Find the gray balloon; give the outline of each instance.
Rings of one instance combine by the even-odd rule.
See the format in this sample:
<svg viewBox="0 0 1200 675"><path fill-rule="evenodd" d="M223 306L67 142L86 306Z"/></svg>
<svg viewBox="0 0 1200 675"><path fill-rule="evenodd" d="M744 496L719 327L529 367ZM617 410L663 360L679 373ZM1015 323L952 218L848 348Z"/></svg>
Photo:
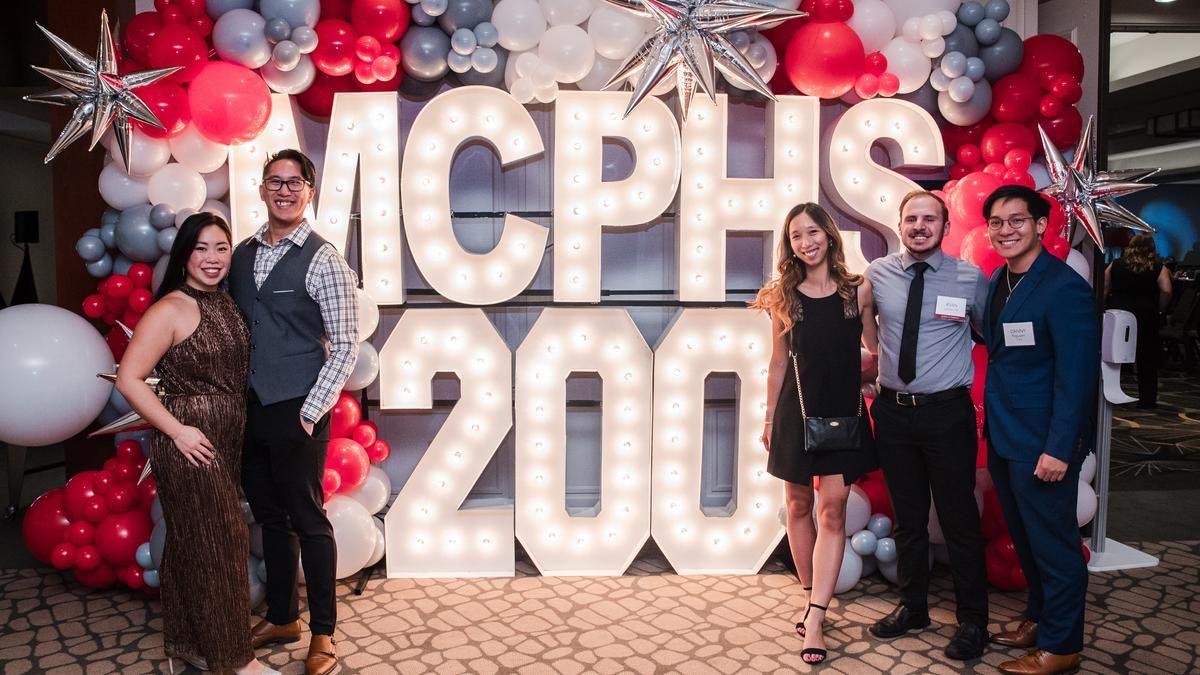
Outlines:
<svg viewBox="0 0 1200 675"><path fill-rule="evenodd" d="M270 63L277 69L282 72L289 72L297 67L301 59L302 55L297 45L289 40L284 40L276 44L272 52L272 58Z"/></svg>
<svg viewBox="0 0 1200 675"><path fill-rule="evenodd" d="M87 263L85 267L89 274L96 278L106 278L112 273L113 263L112 256L107 253L97 261Z"/></svg>
<svg viewBox="0 0 1200 675"><path fill-rule="evenodd" d="M112 273L118 275L127 275L134 262L134 261L124 255L118 254L113 262Z"/></svg>
<svg viewBox="0 0 1200 675"><path fill-rule="evenodd" d="M495 47L498 41L498 31L495 26L489 21L485 21L475 26L474 31L479 46L488 48Z"/></svg>
<svg viewBox="0 0 1200 675"><path fill-rule="evenodd" d="M1015 31L1003 27L999 38L994 44L981 48L978 56L985 64L985 76L988 80L993 82L1006 75L1016 71L1019 67L1023 58L1023 41Z"/></svg>
<svg viewBox="0 0 1200 675"><path fill-rule="evenodd" d="M947 53L952 52L958 52L967 57L977 56L979 48L978 42L972 29L959 23L950 34L944 37Z"/></svg>
<svg viewBox="0 0 1200 675"><path fill-rule="evenodd" d="M290 24L284 19L278 17L267 20L264 33L269 41L277 43L288 39L292 30Z"/></svg>
<svg viewBox="0 0 1200 675"><path fill-rule="evenodd" d="M985 78L977 82L974 95L967 101L963 103L957 103L950 98L949 92L942 92L938 94L938 107L946 121L959 126L969 126L985 118L991 109L992 97L990 85Z"/></svg>
<svg viewBox="0 0 1200 675"><path fill-rule="evenodd" d="M296 95L304 91L312 84L315 77L316 70L310 56L304 53L299 60L296 66L287 72L279 69L272 63L267 63L260 69L259 73L270 88L277 93Z"/></svg>
<svg viewBox="0 0 1200 675"><path fill-rule="evenodd" d="M206 4L206 10L209 16L215 20L224 14L234 9L252 9L254 5L254 0L208 0Z"/></svg>
<svg viewBox="0 0 1200 675"><path fill-rule="evenodd" d="M265 21L262 16L252 10L244 9L236 9L227 13L217 20L213 28L211 36L213 46L219 56L223 59L252 69L256 69L267 63L271 56L271 47L265 35Z"/></svg>
<svg viewBox="0 0 1200 675"><path fill-rule="evenodd" d="M256 570L256 560L252 555L248 560L247 568L248 572L249 598L249 607L252 611L265 601L266 591L265 584L258 578Z"/></svg>
<svg viewBox="0 0 1200 675"><path fill-rule="evenodd" d="M473 31L467 28L459 28L451 33L451 46L453 51L462 55L470 56L477 46L477 40Z"/></svg>
<svg viewBox="0 0 1200 675"><path fill-rule="evenodd" d="M957 11L957 16L959 24L969 27L973 27L986 17L986 12L984 7L978 2L971 0L962 4Z"/></svg>
<svg viewBox="0 0 1200 675"><path fill-rule="evenodd" d="M111 208L107 208L103 213L100 219L101 226L108 224L115 225L119 218L120 214L119 210Z"/></svg>
<svg viewBox="0 0 1200 675"><path fill-rule="evenodd" d="M960 52L951 51L945 53L942 58L940 64L940 69L944 76L952 79L958 77L965 75L967 57Z"/></svg>
<svg viewBox="0 0 1200 675"><path fill-rule="evenodd" d="M150 513L153 523L157 524L163 520L163 516L161 500L156 496L152 502Z"/></svg>
<svg viewBox="0 0 1200 675"><path fill-rule="evenodd" d="M152 563L155 569L161 569L163 554L165 548L166 526L165 520L160 519L155 525L150 536L150 550ZM155 502L159 502L159 498L155 497Z"/></svg>
<svg viewBox="0 0 1200 675"><path fill-rule="evenodd" d="M150 588L156 588L160 587L161 582L159 570L155 569L146 569L143 574L143 583Z"/></svg>
<svg viewBox="0 0 1200 675"><path fill-rule="evenodd" d="M116 221L104 224L100 229L100 238L101 240L107 248L115 248L115 235Z"/></svg>
<svg viewBox="0 0 1200 675"><path fill-rule="evenodd" d="M260 12L267 19L280 18L286 20L290 26L315 26L320 16L320 6L318 0L262 0L260 4Z"/></svg>
<svg viewBox="0 0 1200 675"><path fill-rule="evenodd" d="M411 14L413 22L420 26L432 26L436 21L436 17L426 13L420 5L414 5Z"/></svg>
<svg viewBox="0 0 1200 675"><path fill-rule="evenodd" d="M138 546L135 553L135 560L139 565L145 569L153 569L153 564L150 555L150 548L148 540Z"/></svg>
<svg viewBox="0 0 1200 675"><path fill-rule="evenodd" d="M446 58L450 50L450 39L440 28L424 26L409 27L399 44L402 64L406 73L413 78L428 82L439 80L445 77L449 68Z"/></svg>
<svg viewBox="0 0 1200 675"><path fill-rule="evenodd" d="M493 69L485 73L474 68L455 77L464 85L476 85L503 88L505 70L509 51L497 45L489 49L495 53L497 63ZM484 50L477 50L477 53Z"/></svg>
<svg viewBox="0 0 1200 675"><path fill-rule="evenodd" d="M166 204L158 204L153 206L150 212L149 217L151 225L160 230L170 227L173 227L176 213L170 205Z"/></svg>
<svg viewBox="0 0 1200 675"><path fill-rule="evenodd" d="M993 44L999 39L1001 32L1001 27L999 23L993 19L985 18L976 25L974 30L976 38L982 47Z"/></svg>
<svg viewBox="0 0 1200 675"><path fill-rule="evenodd" d="M256 576L265 584L267 581L267 571L265 561L260 559L256 561L254 568Z"/></svg>
<svg viewBox="0 0 1200 675"><path fill-rule="evenodd" d="M162 253L170 253L172 247L178 231L176 227L170 227L159 231L156 237L157 245Z"/></svg>
<svg viewBox="0 0 1200 675"><path fill-rule="evenodd" d="M290 40L296 44L302 54L308 54L314 51L319 41L314 29L308 26L298 26L293 29L290 36Z"/></svg>
<svg viewBox="0 0 1200 675"><path fill-rule="evenodd" d="M446 12L449 3L448 0L420 0L420 6L423 11L430 16L436 17L440 16Z"/></svg>
<svg viewBox="0 0 1200 675"><path fill-rule="evenodd" d="M81 237L93 237L100 238L100 228L90 228L85 231Z"/></svg>
<svg viewBox="0 0 1200 675"><path fill-rule="evenodd" d="M169 256L162 256L155 265L152 276L152 283L151 288L152 292L156 292L161 285L164 278L169 260Z"/></svg>
<svg viewBox="0 0 1200 675"><path fill-rule="evenodd" d="M930 113L935 114L938 109L938 98L939 94L928 81L922 87L910 93L897 96L897 98L905 100L918 106Z"/></svg>
<svg viewBox="0 0 1200 675"><path fill-rule="evenodd" d="M966 65L965 75L973 81L978 82L983 79L986 71L986 66L981 58L975 57L968 57Z"/></svg>
<svg viewBox="0 0 1200 675"><path fill-rule="evenodd" d="M1007 0L989 0L984 8L986 17L993 19L999 22L1003 22L1008 16L1010 12L1010 6Z"/></svg>
<svg viewBox="0 0 1200 675"><path fill-rule="evenodd" d="M148 203L131 207L123 211L116 229L116 243L119 250L126 257L135 261L152 262L158 259L161 254L157 242L157 229L150 223L149 216L152 208Z"/></svg>
<svg viewBox="0 0 1200 675"><path fill-rule="evenodd" d="M474 29L481 23L489 21L492 15L493 8L491 0L449 0L443 13L438 17L437 22L448 35L461 28Z"/></svg>
<svg viewBox="0 0 1200 675"><path fill-rule="evenodd" d="M109 402L113 407L117 411L122 415L129 413L132 410L129 404L125 398L115 386L111 390L109 398Z"/></svg>
<svg viewBox="0 0 1200 675"><path fill-rule="evenodd" d="M498 65L498 58L493 48L482 47L475 50L471 55L471 65L473 69L483 73L488 73L493 71Z"/></svg>
<svg viewBox="0 0 1200 675"><path fill-rule="evenodd" d="M106 253L106 248L102 239L98 236L89 236L80 237L76 244L75 250L83 260L90 263L101 259Z"/></svg>

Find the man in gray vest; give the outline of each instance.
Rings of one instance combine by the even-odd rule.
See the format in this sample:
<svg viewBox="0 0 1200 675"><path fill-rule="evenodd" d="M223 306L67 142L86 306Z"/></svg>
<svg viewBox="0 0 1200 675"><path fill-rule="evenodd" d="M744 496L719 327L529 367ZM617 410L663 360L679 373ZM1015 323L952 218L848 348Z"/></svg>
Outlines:
<svg viewBox="0 0 1200 675"><path fill-rule="evenodd" d="M300 640L297 582L298 557L302 554L309 606L311 638L306 665L307 675L326 675L338 669L332 636L336 620L335 580L336 550L331 523L324 512L322 481L328 435L329 412L351 372L358 351L357 277L333 246L316 234L303 215L315 192L315 169L310 159L291 148L272 155L264 165L259 192L267 207L268 221L235 249L229 279L230 292L244 315L251 334L247 424L242 469L243 488L255 518L262 528L264 560L267 572L267 616L251 630L253 647Z"/></svg>

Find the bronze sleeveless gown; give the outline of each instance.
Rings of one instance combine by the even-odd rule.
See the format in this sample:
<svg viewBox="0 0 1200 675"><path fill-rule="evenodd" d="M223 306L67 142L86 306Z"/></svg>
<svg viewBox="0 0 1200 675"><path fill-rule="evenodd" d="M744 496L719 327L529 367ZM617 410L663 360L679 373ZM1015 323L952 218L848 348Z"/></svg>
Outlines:
<svg viewBox="0 0 1200 675"><path fill-rule="evenodd" d="M204 292L185 286L180 290L196 300L200 311L200 324L190 336L168 349L158 365L166 407L181 423L201 429L215 450L215 459L208 465L192 466L165 434L154 432L150 457L166 524L166 541L160 573L165 647L167 651L204 657L212 671L240 667L253 659L249 636L248 531L238 497L246 407L246 381L249 335L237 305L225 291Z"/></svg>

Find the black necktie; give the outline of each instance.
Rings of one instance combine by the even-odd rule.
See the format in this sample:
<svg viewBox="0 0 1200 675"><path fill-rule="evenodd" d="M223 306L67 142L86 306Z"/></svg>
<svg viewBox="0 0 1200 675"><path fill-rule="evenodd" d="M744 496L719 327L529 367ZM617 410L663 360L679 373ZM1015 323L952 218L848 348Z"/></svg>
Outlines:
<svg viewBox="0 0 1200 675"><path fill-rule="evenodd" d="M915 262L911 268L914 272L914 277L910 285L905 314L899 355L898 372L899 378L906 384L916 378L916 356L920 318L923 299L924 274L929 265L924 262Z"/></svg>

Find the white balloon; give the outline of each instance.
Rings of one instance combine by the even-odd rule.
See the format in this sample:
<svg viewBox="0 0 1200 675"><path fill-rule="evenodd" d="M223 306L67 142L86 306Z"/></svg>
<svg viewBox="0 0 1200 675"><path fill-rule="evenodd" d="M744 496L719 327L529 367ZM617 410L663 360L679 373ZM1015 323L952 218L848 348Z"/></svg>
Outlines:
<svg viewBox="0 0 1200 675"><path fill-rule="evenodd" d="M943 27L941 19L935 14L922 16L919 20L919 31L920 35L923 40L932 40L941 36Z"/></svg>
<svg viewBox="0 0 1200 675"><path fill-rule="evenodd" d="M109 162L102 170L98 179L98 189L102 197L107 204L117 210L122 210L138 204L147 203L148 199L147 195L148 179L140 176L131 176L125 172L124 167L118 162Z"/></svg>
<svg viewBox="0 0 1200 675"><path fill-rule="evenodd" d="M855 533L866 528L871 514L870 501L865 491L859 485L852 485L847 499L845 522L845 532Z"/></svg>
<svg viewBox="0 0 1200 675"><path fill-rule="evenodd" d="M910 18L921 17L930 14L935 14L942 11L956 12L962 0L885 0L893 12L898 24L902 24Z"/></svg>
<svg viewBox="0 0 1200 675"><path fill-rule="evenodd" d="M88 426L104 408L110 397L113 385L95 375L113 371L113 356L104 339L86 319L65 309L46 304L23 304L0 310L0 371L5 379L0 391L0 442L29 447L50 445L74 436Z"/></svg>
<svg viewBox="0 0 1200 675"><path fill-rule="evenodd" d="M149 176L167 163L170 159L171 151L168 139L154 138L146 134L138 128L134 127L130 136L130 159L129 174L133 176ZM115 163L123 168L118 143L110 143L109 147L111 156Z"/></svg>
<svg viewBox="0 0 1200 675"><path fill-rule="evenodd" d="M943 54L946 46L943 38L939 36L934 38L921 41L921 50L924 55L931 59L937 58Z"/></svg>
<svg viewBox="0 0 1200 675"><path fill-rule="evenodd" d="M644 37L641 21L631 13L606 4L601 4L595 10L588 21L587 31L591 38L597 53L604 58L621 61L627 58L642 44Z"/></svg>
<svg viewBox="0 0 1200 675"><path fill-rule="evenodd" d="M513 82L510 88L510 92L516 101L523 104L528 103L534 99L534 87L533 80L528 77L520 77Z"/></svg>
<svg viewBox="0 0 1200 675"><path fill-rule="evenodd" d="M309 55L303 54L296 66L289 71L282 71L272 63L269 62L262 67L259 72L265 82L274 92L294 95L301 93L309 88L315 78L316 71L315 66Z"/></svg>
<svg viewBox="0 0 1200 675"><path fill-rule="evenodd" d="M934 15L938 18L942 25L941 35L945 36L953 32L957 25L958 21L954 12L947 10L940 10Z"/></svg>
<svg viewBox="0 0 1200 675"><path fill-rule="evenodd" d="M595 7L595 3L591 0L540 0L541 7L546 20L550 26L571 25L577 25L586 21Z"/></svg>
<svg viewBox="0 0 1200 675"><path fill-rule="evenodd" d="M365 341L369 339L375 332L377 328L379 320L379 309L376 303L364 289L358 288L356 292L359 310L358 336L360 340Z"/></svg>
<svg viewBox="0 0 1200 675"><path fill-rule="evenodd" d="M362 342L359 346L358 354L349 377L342 388L347 391L359 391L368 386L378 377L380 363L378 353L370 342Z"/></svg>
<svg viewBox="0 0 1200 675"><path fill-rule="evenodd" d="M202 175L206 186L206 195L208 199L220 199L227 195L230 187L229 178L228 165L224 165L214 171Z"/></svg>
<svg viewBox="0 0 1200 675"><path fill-rule="evenodd" d="M546 20L541 7L536 0L501 0L493 9L492 23L498 30L498 44L511 51L527 50L537 45L546 28Z"/></svg>
<svg viewBox="0 0 1200 675"><path fill-rule="evenodd" d="M752 40L751 44L747 51L750 52L761 49L765 57L761 67L756 67L755 70L764 81L769 83L778 67L778 57L773 45L764 37L760 34L756 34ZM743 90L751 90L750 85L739 77L730 77L723 73L728 83L735 88Z"/></svg>
<svg viewBox="0 0 1200 675"><path fill-rule="evenodd" d="M535 86L534 91L534 95L537 100L542 103L548 103L554 101L557 97L559 89L556 82L552 82L546 85Z"/></svg>
<svg viewBox="0 0 1200 675"><path fill-rule="evenodd" d="M961 76L951 80L946 91L950 99L957 103L965 103L971 99L975 92L975 84L969 77Z"/></svg>
<svg viewBox="0 0 1200 675"><path fill-rule="evenodd" d="M843 551L843 558L835 584L834 593L839 594L851 590L858 582L862 575L863 567L862 558L852 550L847 541Z"/></svg>
<svg viewBox="0 0 1200 675"><path fill-rule="evenodd" d="M223 202L216 200L207 200L199 210L202 212L209 212L220 216L227 224L231 224L231 213L229 207Z"/></svg>
<svg viewBox="0 0 1200 675"><path fill-rule="evenodd" d="M1096 513L1098 504L1097 494L1090 484L1081 482L1078 486L1077 507L1077 524L1080 528L1092 521Z"/></svg>
<svg viewBox="0 0 1200 675"><path fill-rule="evenodd" d="M893 560L889 562L878 562L878 570L883 577L892 584L898 583L898 560Z"/></svg>
<svg viewBox="0 0 1200 675"><path fill-rule="evenodd" d="M376 527L370 513L361 503L344 495L334 495L325 505L325 510L332 525L337 552L336 578L340 579L345 578L361 570L370 558L375 546Z"/></svg>
<svg viewBox="0 0 1200 675"><path fill-rule="evenodd" d="M913 42L917 42L921 39L920 32L920 18L913 17L908 19L901 24L900 34L906 41Z"/></svg>
<svg viewBox="0 0 1200 675"><path fill-rule="evenodd" d="M1097 461L1095 453L1089 453L1082 463L1079 478L1080 482L1091 484L1095 476L1097 467Z"/></svg>
<svg viewBox="0 0 1200 675"><path fill-rule="evenodd" d="M166 204L177 212L185 208L199 209L204 204L207 194L205 182L198 172L178 163L170 163L160 169L151 176L147 185L148 200L153 204Z"/></svg>
<svg viewBox="0 0 1200 675"><path fill-rule="evenodd" d="M543 63L548 63L554 68L556 81L566 83L576 82L588 74L593 64L596 54L592 41L587 32L575 25L558 25L550 28L544 33L539 44L538 54Z"/></svg>
<svg viewBox="0 0 1200 675"><path fill-rule="evenodd" d="M386 551L385 540L385 536L382 530L377 530L376 533L375 547L371 556L364 567L370 567L376 564L383 559ZM380 521L376 520L377 524Z"/></svg>
<svg viewBox="0 0 1200 675"><path fill-rule="evenodd" d="M210 140L201 134L194 124L189 124L182 132L170 140L170 152L178 163L199 173L203 174L215 171L225 164L228 156L228 146Z"/></svg>
<svg viewBox="0 0 1200 675"><path fill-rule="evenodd" d="M589 91L600 91L620 66L622 62L597 55L588 74L575 83L580 90Z"/></svg>
<svg viewBox="0 0 1200 675"><path fill-rule="evenodd" d="M372 465L364 482L348 496L363 505L369 513L374 514L380 512L387 504L391 495L391 481L385 471L376 465Z"/></svg>
<svg viewBox="0 0 1200 675"><path fill-rule="evenodd" d="M856 0L853 13L847 24L859 37L863 44L864 50L868 54L880 50L890 42L896 33L896 22L892 10L881 0Z"/></svg>
<svg viewBox="0 0 1200 675"><path fill-rule="evenodd" d="M1091 266L1087 257L1075 249L1070 249L1065 262L1085 280L1090 286L1092 283Z"/></svg>
<svg viewBox="0 0 1200 675"><path fill-rule="evenodd" d="M902 94L917 91L927 80L931 71L931 61L921 51L919 44L907 41L902 37L896 37L881 50L887 60L887 70L897 75L900 82L898 92Z"/></svg>

